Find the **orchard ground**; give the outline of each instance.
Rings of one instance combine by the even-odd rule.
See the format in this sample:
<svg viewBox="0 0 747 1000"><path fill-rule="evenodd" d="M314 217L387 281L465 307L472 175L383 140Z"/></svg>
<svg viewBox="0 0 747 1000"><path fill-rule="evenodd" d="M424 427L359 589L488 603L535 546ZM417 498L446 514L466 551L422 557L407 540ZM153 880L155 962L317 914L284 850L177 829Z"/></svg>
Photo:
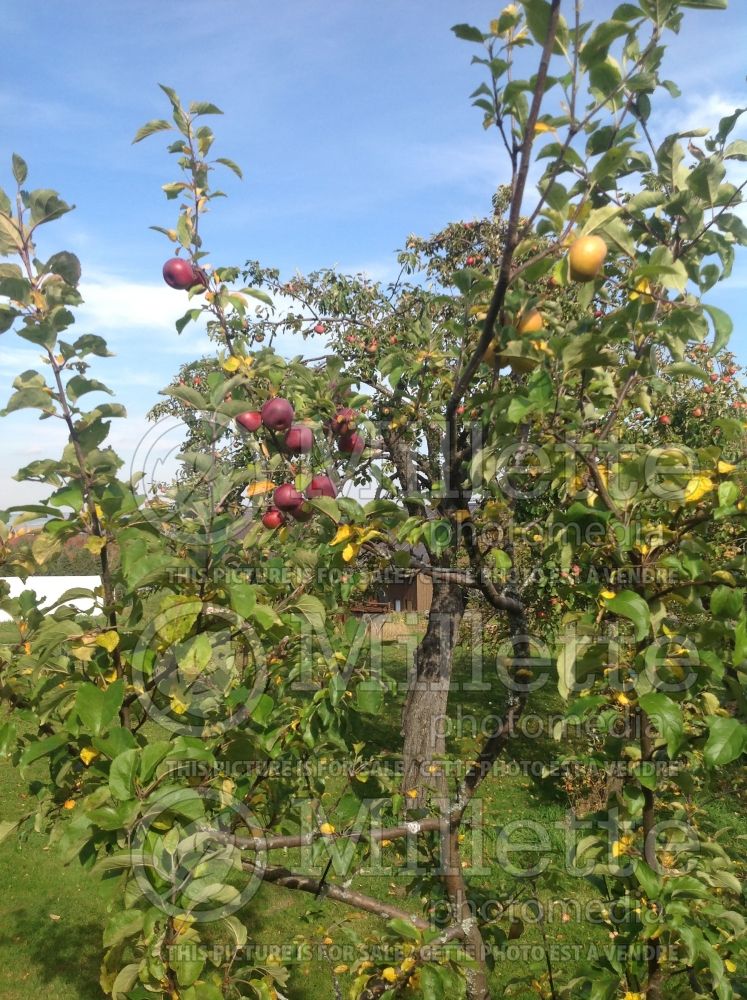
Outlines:
<svg viewBox="0 0 747 1000"><path fill-rule="evenodd" d="M486 834L485 859L491 870L475 882L502 904L517 893L526 928L519 941L509 941L497 956L490 982L496 994L527 1000L544 994L531 986L517 984L515 992L503 993L512 980L531 969L539 987L548 988L541 927L531 916L532 881L513 878L496 862L495 831L517 821L529 821L547 830L553 867L560 869L556 878L543 877L539 896L546 909L545 935L554 965L568 975L591 950L602 951L614 946L611 928L594 916L594 891L583 879L563 873L571 801L558 778L543 778L541 771L562 753L563 745L544 732L536 739L528 722L526 734L513 742L499 774L483 783L480 799ZM97 985L101 955L101 931L106 922L110 898L116 903L118 882L95 877L74 861L66 866L54 846L44 850L45 838L34 833L23 846L10 837L0 847L0 996L5 1000L99 1000L103 995ZM333 996L332 972L362 956L337 928L342 914L338 903L316 903L311 896L267 887L239 913L249 928L249 944L264 961L278 953L284 961L300 947L300 956L290 962L292 973L286 996L291 1000ZM738 856L742 875L747 874L747 795L738 794L746 779L738 765L721 769L693 802L700 827L728 842ZM449 749L453 761L466 760L479 746L481 729L491 713L501 711L501 684L490 691L470 691L472 650L463 644L459 649L448 718L462 721L450 730ZM364 753L376 761L400 748L400 698L389 700L380 715L369 719ZM29 809L29 798L17 771L6 760L0 761L0 799L4 803L2 819L13 820ZM352 887L407 908L407 871L399 875L359 876ZM552 679L533 699L532 709L545 720L564 712ZM400 643L387 643L384 666L396 679L404 679L406 655ZM665 995L670 1000L691 995L682 976L667 982ZM299 851L288 851L281 863L299 871ZM361 925L377 931L379 921L359 913ZM328 795L332 801L342 780L331 777ZM163 732L153 723L151 739L163 738ZM346 972L336 974L346 996ZM390 862L403 865L403 856L394 854ZM574 792L584 798L585 789L577 786ZM420 905L413 895L413 911Z"/></svg>

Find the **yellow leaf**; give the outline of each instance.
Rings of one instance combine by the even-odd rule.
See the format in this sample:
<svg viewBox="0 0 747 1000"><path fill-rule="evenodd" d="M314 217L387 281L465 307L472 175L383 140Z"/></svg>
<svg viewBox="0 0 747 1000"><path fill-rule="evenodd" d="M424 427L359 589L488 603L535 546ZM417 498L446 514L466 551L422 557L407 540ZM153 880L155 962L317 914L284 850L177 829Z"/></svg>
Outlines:
<svg viewBox="0 0 747 1000"><path fill-rule="evenodd" d="M411 799L415 799L418 797L418 793L417 789L408 789L405 794Z"/></svg>
<svg viewBox="0 0 747 1000"><path fill-rule="evenodd" d="M182 715L187 711L188 705L180 700L177 696L173 695L170 698L170 709L177 715Z"/></svg>
<svg viewBox="0 0 747 1000"><path fill-rule="evenodd" d="M100 553L107 543L107 539L102 536L95 535L89 537L83 546L89 551L96 555Z"/></svg>
<svg viewBox="0 0 747 1000"><path fill-rule="evenodd" d="M326 836L331 835L335 833L335 827L331 824L327 822L321 824L319 828L321 833Z"/></svg>
<svg viewBox="0 0 747 1000"><path fill-rule="evenodd" d="M63 807L67 810L71 810L76 807L76 803L74 799L69 799L64 802Z"/></svg>
<svg viewBox="0 0 747 1000"><path fill-rule="evenodd" d="M97 636L95 641L97 645L111 652L116 648L119 643L119 634L115 631L108 631Z"/></svg>
<svg viewBox="0 0 747 1000"><path fill-rule="evenodd" d="M233 355L224 361L222 366L225 371L230 372L235 372L240 368L241 362L239 358Z"/></svg>
<svg viewBox="0 0 747 1000"><path fill-rule="evenodd" d="M99 755L99 752L91 748L83 748L80 752L79 757L87 768Z"/></svg>
<svg viewBox="0 0 747 1000"><path fill-rule="evenodd" d="M724 959L724 965L726 969L730 974L736 972L737 968L736 964L730 959Z"/></svg>
<svg viewBox="0 0 747 1000"><path fill-rule="evenodd" d="M392 983L396 982L398 977L396 970L392 967L387 967L382 971L381 975L384 980L388 982Z"/></svg>
<svg viewBox="0 0 747 1000"><path fill-rule="evenodd" d="M350 543L344 547L342 554L343 559L345 562L349 562L353 560L357 554L360 546Z"/></svg>
<svg viewBox="0 0 747 1000"><path fill-rule="evenodd" d="M688 482L686 488L686 493L684 502L688 504L696 503L708 493L714 489L714 484L707 476L701 475L695 477Z"/></svg>
<svg viewBox="0 0 747 1000"><path fill-rule="evenodd" d="M653 299L651 293L651 286L649 281L645 278L638 280L635 286L635 290L630 292L629 298L632 302L639 298L650 303Z"/></svg>
<svg viewBox="0 0 747 1000"><path fill-rule="evenodd" d="M334 537L329 544L333 546L345 542L352 537L354 537L355 533L354 529L348 524L344 524L339 527Z"/></svg>
<svg viewBox="0 0 747 1000"><path fill-rule="evenodd" d="M271 481L265 480L253 483L248 486L245 491L246 496L251 497L269 492L275 488L275 484Z"/></svg>
<svg viewBox="0 0 747 1000"><path fill-rule="evenodd" d="M410 971L415 967L416 963L415 959L411 957L406 957L401 963L400 967L402 971L406 973Z"/></svg>
<svg viewBox="0 0 747 1000"><path fill-rule="evenodd" d="M535 134L538 134L550 132L556 133L556 129L552 126L544 122L537 122L534 127Z"/></svg>
<svg viewBox="0 0 747 1000"><path fill-rule="evenodd" d="M612 600L616 595L615 591L608 590L604 590L600 592L600 596L606 600Z"/></svg>
<svg viewBox="0 0 747 1000"><path fill-rule="evenodd" d="M718 473L724 475L729 474L736 471L736 466L730 463L723 461L719 460L717 464L717 469Z"/></svg>

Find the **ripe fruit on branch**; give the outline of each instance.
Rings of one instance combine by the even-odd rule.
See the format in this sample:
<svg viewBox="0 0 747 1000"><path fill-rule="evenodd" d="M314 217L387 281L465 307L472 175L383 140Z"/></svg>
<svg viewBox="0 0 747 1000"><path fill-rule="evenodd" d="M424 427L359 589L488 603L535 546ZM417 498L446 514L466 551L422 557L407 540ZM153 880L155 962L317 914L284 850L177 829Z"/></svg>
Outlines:
<svg viewBox="0 0 747 1000"><path fill-rule="evenodd" d="M325 333L326 329L325 325L319 321L313 328L316 334L321 334Z"/></svg>
<svg viewBox="0 0 747 1000"><path fill-rule="evenodd" d="M713 384L719 381L719 376L716 372L710 374L710 380Z"/></svg>
<svg viewBox="0 0 747 1000"><path fill-rule="evenodd" d="M702 390L705 394L709 394L709 395L713 393L713 387L707 384L703 386Z"/></svg>
<svg viewBox="0 0 747 1000"><path fill-rule="evenodd" d="M696 406L692 411L692 415L697 418L698 418L702 417L703 413L704 412L702 408L698 406Z"/></svg>
<svg viewBox="0 0 747 1000"><path fill-rule="evenodd" d="M291 427L295 414L294 408L289 401L281 397L276 397L269 400L262 406L261 413L262 423L271 430L276 431L286 431Z"/></svg>
<svg viewBox="0 0 747 1000"><path fill-rule="evenodd" d="M292 509L290 513L293 519L301 523L305 523L309 521L313 518L315 513L314 508L304 501L298 506Z"/></svg>
<svg viewBox="0 0 747 1000"><path fill-rule="evenodd" d="M598 273L607 254L607 245L600 236L592 235L581 237L574 241L570 248L569 255L570 273L572 280L580 282L587 282L593 280Z"/></svg>
<svg viewBox="0 0 747 1000"><path fill-rule="evenodd" d="M331 428L333 433L337 435L350 433L356 425L358 414L351 408L348 407L338 408L331 420Z"/></svg>
<svg viewBox="0 0 747 1000"><path fill-rule="evenodd" d="M261 412L257 411L248 411L238 415L236 418L236 422L244 429L250 432L255 432L260 426L262 422Z"/></svg>
<svg viewBox="0 0 747 1000"><path fill-rule="evenodd" d="M667 414L663 414L658 418L660 424L666 426L671 424L671 417Z"/></svg>
<svg viewBox="0 0 747 1000"><path fill-rule="evenodd" d="M535 333L543 329L544 323L542 315L536 308L532 308L527 312L520 315L517 329L520 334L530 334Z"/></svg>
<svg viewBox="0 0 747 1000"><path fill-rule="evenodd" d="M362 453L365 448L365 441L362 436L355 432L348 432L341 435L338 439L338 448L342 453L347 454L358 455Z"/></svg>
<svg viewBox="0 0 747 1000"><path fill-rule="evenodd" d="M328 497L333 499L337 496L337 491L331 479L322 473L313 477L306 491L307 498L312 499L320 497Z"/></svg>
<svg viewBox="0 0 747 1000"><path fill-rule="evenodd" d="M282 526L285 522L285 518L282 512L275 507L271 507L262 517L262 523L264 527L270 530L274 530Z"/></svg>
<svg viewBox="0 0 747 1000"><path fill-rule="evenodd" d="M469 267L474 267L477 262L477 258L474 256L468 256L466 260L466 265Z"/></svg>
<svg viewBox="0 0 747 1000"><path fill-rule="evenodd" d="M273 496L273 500L276 507L281 511L286 511L291 512L300 506L304 501L303 495L297 490L293 484L285 483L275 489Z"/></svg>
<svg viewBox="0 0 747 1000"><path fill-rule="evenodd" d="M293 454L307 454L311 452L313 445L313 433L310 427L302 424L295 424L287 432L284 439L284 445L287 451Z"/></svg>
<svg viewBox="0 0 747 1000"><path fill-rule="evenodd" d="M203 273L193 266L191 262L181 258L175 257L166 261L162 271L164 280L170 287L180 290L187 290L197 285L206 285L206 279Z"/></svg>

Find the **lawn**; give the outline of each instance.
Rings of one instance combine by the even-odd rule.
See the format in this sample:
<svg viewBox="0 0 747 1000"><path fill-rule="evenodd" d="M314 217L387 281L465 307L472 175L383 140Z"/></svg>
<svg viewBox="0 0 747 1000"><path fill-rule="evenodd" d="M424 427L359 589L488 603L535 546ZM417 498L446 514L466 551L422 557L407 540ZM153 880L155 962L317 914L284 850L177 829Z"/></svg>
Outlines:
<svg viewBox="0 0 747 1000"><path fill-rule="evenodd" d="M105 922L109 896L116 892L116 883L103 882L74 863L64 866L54 848L45 849L45 838L35 833L21 846L11 837L0 846L0 997L6 1000L100 1000L103 995L98 985L102 927ZM572 900L593 899L594 891L583 879L570 877L562 871L565 829L568 819L568 798L555 780L524 774L519 767L508 767L506 773L485 780L481 802L485 828L484 853L491 863L490 873L475 878L472 885L502 899L516 892L517 882L496 863L496 830L515 820L530 819L549 831L553 874L539 879L538 895L553 910L546 936L556 945L605 947L609 942L609 929L577 917ZM250 929L250 941L269 947L303 939L317 948L328 935L334 942L328 959L317 958L294 965L288 991L290 1000L334 997L331 967L341 960L336 948L345 944L344 931L337 925L343 910L337 903L315 902L307 895L266 886L242 914ZM733 774L721 773L700 796L700 823L712 829L730 828L729 842L745 854L737 835L747 836L747 802L734 795ZM450 712L481 719L498 710L501 698L490 691L463 690L470 670L466 652L459 657ZM27 808L27 788L7 762L0 762L1 819L14 819ZM545 961L537 946L528 960L498 960L492 975L493 995L502 996L509 981L529 971L538 978L545 974ZM380 748L395 749L399 740L398 710L394 706L386 718L371 719L366 728L367 749L374 755ZM560 745L547 735L540 739L517 738L512 744L506 764L539 759L548 762L556 758ZM359 877L353 887L406 907L404 877L398 875ZM534 697L531 709L539 714L560 713L561 703L549 689ZM469 757L477 743L470 732L451 738L451 749ZM543 940L538 925L527 926L519 943L540 946ZM402 676L403 659L392 647L389 668ZM669 983L667 997L687 996L676 983ZM521 998L539 996L528 986L510 995ZM576 964L572 958L559 964L564 975ZM361 918L360 928L377 926L375 918ZM277 861L293 867L293 852ZM310 920L303 917L311 904L315 910ZM345 991L347 976L341 975L341 985Z"/></svg>

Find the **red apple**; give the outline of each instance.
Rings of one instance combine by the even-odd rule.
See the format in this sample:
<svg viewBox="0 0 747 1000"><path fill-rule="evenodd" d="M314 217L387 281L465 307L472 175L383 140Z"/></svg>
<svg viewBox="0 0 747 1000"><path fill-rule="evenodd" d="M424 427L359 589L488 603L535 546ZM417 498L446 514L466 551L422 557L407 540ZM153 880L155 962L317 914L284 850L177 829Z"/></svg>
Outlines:
<svg viewBox="0 0 747 1000"><path fill-rule="evenodd" d="M667 414L663 414L658 418L660 424L666 426L671 424L671 417Z"/></svg>
<svg viewBox="0 0 747 1000"><path fill-rule="evenodd" d="M282 512L275 507L271 507L262 517L262 523L264 527L270 530L274 530L282 526L285 522L285 518Z"/></svg>
<svg viewBox="0 0 747 1000"><path fill-rule="evenodd" d="M713 386L707 384L703 386L702 391L707 394L712 394L713 390Z"/></svg>
<svg viewBox="0 0 747 1000"><path fill-rule="evenodd" d="M257 411L247 411L236 416L236 421L241 427L250 432L255 432L260 426L262 422L261 412Z"/></svg>
<svg viewBox="0 0 747 1000"><path fill-rule="evenodd" d="M468 256L466 260L466 265L469 267L473 267L476 263L476 257L472 256Z"/></svg>
<svg viewBox="0 0 747 1000"><path fill-rule="evenodd" d="M286 431L291 427L295 414L294 408L289 401L281 397L276 397L269 400L262 406L261 413L262 422L265 426L274 431Z"/></svg>
<svg viewBox="0 0 747 1000"><path fill-rule="evenodd" d="M287 432L284 439L284 445L287 451L293 454L307 454L311 452L313 445L314 437L311 428L302 424L294 424Z"/></svg>
<svg viewBox="0 0 747 1000"><path fill-rule="evenodd" d="M313 477L309 485L306 490L306 496L310 499L321 497L328 497L333 499L337 496L337 491L331 479L322 473Z"/></svg>
<svg viewBox="0 0 747 1000"><path fill-rule="evenodd" d="M285 483L275 489L273 496L275 506L281 511L286 511L291 512L300 506L304 501L303 495L290 483Z"/></svg>
<svg viewBox="0 0 747 1000"><path fill-rule="evenodd" d="M319 322L313 327L315 334L324 334L326 329L324 323Z"/></svg>
<svg viewBox="0 0 747 1000"><path fill-rule="evenodd" d="M195 269L189 261L181 258L175 257L165 262L162 273L165 281L170 287L180 290L187 290L200 282Z"/></svg>
<svg viewBox="0 0 747 1000"><path fill-rule="evenodd" d="M338 447L341 452L345 454L359 455L365 448L365 441L362 436L354 432L346 432L338 437Z"/></svg>
<svg viewBox="0 0 747 1000"><path fill-rule="evenodd" d="M703 413L703 409L701 407L697 406L692 410L692 415L697 418L698 418L702 417Z"/></svg>
<svg viewBox="0 0 747 1000"><path fill-rule="evenodd" d="M301 523L305 523L309 521L313 518L315 513L314 509L308 503L304 502L290 511L292 517L297 521Z"/></svg>
<svg viewBox="0 0 747 1000"><path fill-rule="evenodd" d="M719 378L718 374L714 372L715 373L711 373L710 378L711 382L714 383L718 382Z"/></svg>
<svg viewBox="0 0 747 1000"><path fill-rule="evenodd" d="M357 415L356 411L348 407L338 408L331 420L331 427L334 434L349 434L354 428L357 421Z"/></svg>

